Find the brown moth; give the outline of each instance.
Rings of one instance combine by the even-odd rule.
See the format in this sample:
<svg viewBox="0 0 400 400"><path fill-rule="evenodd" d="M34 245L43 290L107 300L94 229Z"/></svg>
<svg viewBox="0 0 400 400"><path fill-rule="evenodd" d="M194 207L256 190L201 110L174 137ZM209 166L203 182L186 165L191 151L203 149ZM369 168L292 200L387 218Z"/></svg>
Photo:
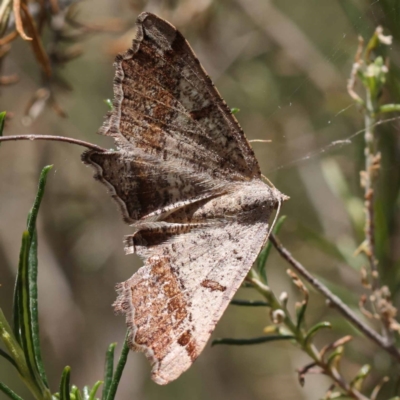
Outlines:
<svg viewBox="0 0 400 400"><path fill-rule="evenodd" d="M108 114L100 133L114 138L118 150L101 153L91 150L83 154L83 161L95 169L95 178L105 184L121 209L124 220L132 226L134 232L125 239L126 252L138 254L145 263L131 278L117 286L118 297L114 305L116 311L125 314L129 333L129 345L132 350L144 352L152 366L152 379L159 384L165 384L177 378L188 369L203 349L221 316L251 267L267 238L269 229L268 219L286 196L262 182L259 165L241 128L202 67L185 38L169 23L150 13L142 13L137 20L137 30L131 49L115 58L114 109Z"/></svg>

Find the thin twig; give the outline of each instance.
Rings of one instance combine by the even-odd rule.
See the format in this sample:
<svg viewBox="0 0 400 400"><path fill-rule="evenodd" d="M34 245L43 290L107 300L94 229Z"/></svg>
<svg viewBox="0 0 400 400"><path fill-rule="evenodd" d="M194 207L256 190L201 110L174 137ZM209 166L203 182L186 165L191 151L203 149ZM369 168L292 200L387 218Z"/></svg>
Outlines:
<svg viewBox="0 0 400 400"><path fill-rule="evenodd" d="M296 260L292 255L280 242L272 233L269 238L269 239L282 257L305 279L318 291L322 294L329 300L331 305L335 308L348 320L361 331L364 335L370 339L396 359L398 361L400 361L400 352L396 347L358 318L353 312L340 298L335 295L324 285L317 279L312 276L301 263Z"/></svg>
<svg viewBox="0 0 400 400"><path fill-rule="evenodd" d="M0 76L0 85L11 85L19 81L19 76L16 74L10 74L12 75Z"/></svg>
<svg viewBox="0 0 400 400"><path fill-rule="evenodd" d="M14 0L13 3L13 10L15 21L16 29L21 37L22 37L22 39L29 41L33 39L29 37L25 34L22 20L21 15L21 0Z"/></svg>
<svg viewBox="0 0 400 400"><path fill-rule="evenodd" d="M12 32L1 38L0 39L0 46L3 46L7 44L16 39L19 35L17 31L16 30Z"/></svg>
<svg viewBox="0 0 400 400"><path fill-rule="evenodd" d="M43 70L47 77L50 77L52 73L50 62L48 55L45 50L37 28L35 22L33 18L29 12L28 7L23 3L21 3L21 9L23 17L23 21L29 33L32 38L32 48L35 56L40 65L42 66Z"/></svg>
<svg viewBox="0 0 400 400"><path fill-rule="evenodd" d="M330 377L336 384L339 387L351 398L359 400L368 400L368 398L347 383L345 379L333 364L325 361L315 346L306 339L306 336L302 329L298 329L287 310L276 297L269 287L262 283L254 270L252 270L249 280L253 285L266 299L271 306L273 310L279 310L285 314L282 321L293 334L297 342L301 347L314 361L316 366L321 367L322 373Z"/></svg>
<svg viewBox="0 0 400 400"><path fill-rule="evenodd" d="M0 137L0 142L10 141L25 140L43 140L56 141L74 144L94 150L101 152L105 152L108 150L103 148L92 143L80 140L67 137L60 136L46 135L37 135L31 134L29 135L22 135L8 136Z"/></svg>

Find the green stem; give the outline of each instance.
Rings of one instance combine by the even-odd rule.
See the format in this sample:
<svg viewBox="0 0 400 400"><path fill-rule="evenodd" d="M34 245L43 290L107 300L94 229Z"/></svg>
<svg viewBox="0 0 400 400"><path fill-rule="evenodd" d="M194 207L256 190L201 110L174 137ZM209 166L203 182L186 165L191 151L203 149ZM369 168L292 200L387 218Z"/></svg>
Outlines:
<svg viewBox="0 0 400 400"><path fill-rule="evenodd" d="M42 393L38 387L36 383L32 378L22 349L19 344L15 338L11 329L1 309L0 310L0 337L7 348L10 355L16 363L20 377L36 399L43 399Z"/></svg>
<svg viewBox="0 0 400 400"><path fill-rule="evenodd" d="M252 268L250 276L250 281L258 292L263 295L268 303L269 303L272 310L282 310L284 314L283 324L288 328L293 335L296 341L302 349L305 352L313 359L316 365L320 367L325 374L331 377L336 384L351 397L358 400L368 400L368 398L363 395L348 384L334 366L327 363L322 359L316 347L311 342L311 340L307 340L307 335L303 329L299 329L292 319L286 307L282 305L268 286L262 283L257 273Z"/></svg>
<svg viewBox="0 0 400 400"><path fill-rule="evenodd" d="M369 261L371 274L371 281L372 289L375 290L380 287L379 277L377 267L377 261L375 256L374 217L374 182L376 174L376 144L374 134L374 127L376 123L376 117L375 117L377 108L375 100L372 97L371 92L367 87L366 99L365 122L365 132L364 136L365 144L365 172L363 182L364 189L365 211L366 220L365 221L365 233L367 249L366 254Z"/></svg>
<svg viewBox="0 0 400 400"><path fill-rule="evenodd" d="M374 196L375 198L374 188L380 165L379 153L377 151L376 139L375 136L376 116L379 111L379 107L377 103L377 98L373 96L371 87L366 86L365 132L364 136L365 144L365 170L362 183L364 187L365 215L365 223L366 253L369 263L371 275L371 287L373 292L380 291L381 285L378 269L378 261L376 257L375 240L375 227L374 218L375 214L374 205ZM378 300L374 300L372 305L381 317L382 325L382 335L387 341L389 345L394 343L394 335L389 326L390 322L387 319L379 304Z"/></svg>

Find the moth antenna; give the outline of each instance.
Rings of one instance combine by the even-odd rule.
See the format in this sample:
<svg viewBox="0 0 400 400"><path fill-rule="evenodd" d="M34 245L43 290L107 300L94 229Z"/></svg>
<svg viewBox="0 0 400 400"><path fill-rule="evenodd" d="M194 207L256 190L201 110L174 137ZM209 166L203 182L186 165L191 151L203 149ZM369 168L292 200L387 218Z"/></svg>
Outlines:
<svg viewBox="0 0 400 400"><path fill-rule="evenodd" d="M262 174L261 173L262 179L263 177L272 188L276 189L275 185L264 175Z"/></svg>
<svg viewBox="0 0 400 400"><path fill-rule="evenodd" d="M271 223L271 228L270 228L266 238L264 242L263 247L264 247L268 240L272 232L279 215L281 207L282 201L282 200L279 196L278 202L278 206L275 217L274 218L272 225Z"/></svg>
<svg viewBox="0 0 400 400"><path fill-rule="evenodd" d="M273 141L271 140L255 139L253 139L251 140L247 141L250 143L270 143Z"/></svg>

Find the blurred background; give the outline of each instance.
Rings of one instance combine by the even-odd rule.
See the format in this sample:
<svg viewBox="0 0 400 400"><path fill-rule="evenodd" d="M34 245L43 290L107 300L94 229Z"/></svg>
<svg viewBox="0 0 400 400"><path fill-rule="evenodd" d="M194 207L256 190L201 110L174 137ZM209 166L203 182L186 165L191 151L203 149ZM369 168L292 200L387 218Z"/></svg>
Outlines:
<svg viewBox="0 0 400 400"><path fill-rule="evenodd" d="M32 133L69 136L112 148L112 140L95 134L108 110L104 100L112 97L113 57L130 46L136 17L144 10L156 13L176 26L185 35L229 106L239 108L237 117L249 139L271 139L272 143L252 143L262 171L291 200L284 204L282 213L288 217L280 236L288 249L313 273L358 312L357 305L363 290L359 270L366 260L361 256L355 257L354 252L363 239L363 208L359 174L363 167L363 116L347 94L346 87L360 34L368 39L380 23L394 38L393 45L386 49L391 71L384 102L400 102L400 3L396 0L181 0L159 1L112 0L58 1L49 1L54 17L43 28L43 42L49 57L52 78L45 77L45 62L38 62L30 43L19 39L13 41L10 51L6 45L1 46L0 109L9 113L4 135ZM0 146L0 305L10 319L13 285L18 261L20 240L35 193L39 174L43 166L53 164L38 222L39 248L39 296L42 345L51 386L56 390L63 367L70 364L72 371L72 382L80 387L102 378L105 351L111 342L118 342L117 355L125 333L124 318L114 316L111 305L115 298L114 285L128 278L141 265L136 256L124 256L122 238L131 231L123 222L115 205L104 188L92 178L93 172L80 162L81 147L54 142L7 142ZM299 385L295 371L309 362L309 358L288 341L246 347L207 346L192 368L176 381L165 387L157 385L150 380L150 368L143 354L130 353L117 398L122 399L247 399L319 399L330 387L329 379L320 375L309 375L303 388ZM378 127L382 166L377 192L377 248L382 281L391 288L395 305L399 305L400 229L399 207L400 161L399 121L388 114L389 120ZM334 328L319 334L316 342L322 346L348 333L356 337L346 348L343 371L350 380L364 363L370 363L374 369L366 387L373 387L384 374L393 378L382 393L382 400L397 393L399 370L387 355L361 336L333 310L327 307L323 298L311 290L311 301L306 317L308 326L328 319ZM230 306L211 337L259 337L270 321L267 309ZM267 266L270 285L276 294L287 291L291 310L298 294L286 274L287 265L273 251ZM0 358L1 379L25 399L31 398L13 369ZM236 298L259 299L258 294L252 289L240 289ZM27 2L33 13L40 13L39 2ZM352 141L344 145L334 143L348 138Z"/></svg>

